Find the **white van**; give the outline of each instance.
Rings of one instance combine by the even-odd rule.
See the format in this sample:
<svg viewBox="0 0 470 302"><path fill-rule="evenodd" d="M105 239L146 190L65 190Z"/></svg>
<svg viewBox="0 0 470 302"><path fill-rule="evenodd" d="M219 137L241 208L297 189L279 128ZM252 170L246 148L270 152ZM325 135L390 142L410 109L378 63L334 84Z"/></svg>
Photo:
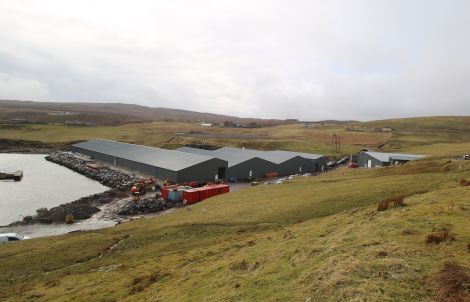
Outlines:
<svg viewBox="0 0 470 302"><path fill-rule="evenodd" d="M14 233L0 233L0 244L4 244L15 241L21 240L30 239L29 237Z"/></svg>

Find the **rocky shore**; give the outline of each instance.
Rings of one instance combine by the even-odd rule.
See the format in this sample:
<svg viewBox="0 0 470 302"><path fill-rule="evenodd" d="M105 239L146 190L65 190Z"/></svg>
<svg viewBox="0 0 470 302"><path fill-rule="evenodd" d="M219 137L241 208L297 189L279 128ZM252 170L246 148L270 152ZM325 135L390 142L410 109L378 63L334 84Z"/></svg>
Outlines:
<svg viewBox="0 0 470 302"><path fill-rule="evenodd" d="M38 223L46 224L66 222L66 216L73 217L73 221L83 220L88 219L100 211L106 204L106 215L107 219L120 221L119 216L132 216L153 213L176 207L180 207L185 206L180 202L167 202L160 198L160 195L150 193L142 197L139 202L134 202L131 197L129 192L134 183L138 182L139 178L121 171L115 170L105 166L93 168L89 165L90 161L67 152L59 151L55 151L48 155L45 159L51 162L61 165L74 171L97 181L111 189L105 192L84 197L77 200L54 207L49 209L43 208L36 210L37 214L33 216L25 216L23 220L11 223L10 226L26 225Z"/></svg>
<svg viewBox="0 0 470 302"><path fill-rule="evenodd" d="M64 223L66 216L71 214L73 216L73 220L84 220L92 217L92 215L100 211L100 206L111 203L117 200L129 197L129 194L113 189L112 189L105 192L84 197L69 203L65 203L49 209L45 208L36 209L37 214L33 216L25 216L22 221L13 222L10 226L40 223Z"/></svg>
<svg viewBox="0 0 470 302"><path fill-rule="evenodd" d="M66 167L78 173L95 180L108 187L123 191L129 191L132 186L139 178L121 171L111 169L108 167L101 167L98 169L93 169L87 166L88 161L84 159L77 157L70 153L58 151L46 156L46 160Z"/></svg>

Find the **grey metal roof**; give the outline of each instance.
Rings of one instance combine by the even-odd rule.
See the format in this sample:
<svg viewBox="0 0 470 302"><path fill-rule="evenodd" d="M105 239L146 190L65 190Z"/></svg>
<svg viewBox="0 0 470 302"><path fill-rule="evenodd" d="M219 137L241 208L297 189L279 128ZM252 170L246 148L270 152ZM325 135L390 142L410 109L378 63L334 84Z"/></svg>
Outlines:
<svg viewBox="0 0 470 302"><path fill-rule="evenodd" d="M311 153L298 152L290 151L277 150L275 151L269 151L272 152L281 152L287 154L289 154L293 156L299 156L307 159L311 159L313 160L318 159L324 156L324 155L315 154Z"/></svg>
<svg viewBox="0 0 470 302"><path fill-rule="evenodd" d="M426 155L407 154L395 153L374 152L370 151L365 151L363 152L367 154L372 157L373 157L382 162L390 162L392 158L393 159L400 160L414 160L425 157Z"/></svg>
<svg viewBox="0 0 470 302"><path fill-rule="evenodd" d="M194 154L145 146L106 140L93 140L72 145L73 146L113 156L137 162L159 167L173 171L178 171L197 164L210 160L215 158L206 155Z"/></svg>
<svg viewBox="0 0 470 302"><path fill-rule="evenodd" d="M278 164L282 163L293 158L298 156L303 158L310 159L317 159L323 156L322 155L306 153L279 150L271 151L264 151L248 149L229 147L222 147L224 148L217 149L217 151L224 152L228 152L238 154L248 154L254 157L258 157L272 162Z"/></svg>
<svg viewBox="0 0 470 302"><path fill-rule="evenodd" d="M232 167L246 161L256 158L263 160L265 160L256 156L252 156L251 154L239 153L229 152L225 152L217 150L209 150L194 148L186 147L182 147L175 150L194 154L199 154L206 155L218 158L222 160L228 161L228 167Z"/></svg>

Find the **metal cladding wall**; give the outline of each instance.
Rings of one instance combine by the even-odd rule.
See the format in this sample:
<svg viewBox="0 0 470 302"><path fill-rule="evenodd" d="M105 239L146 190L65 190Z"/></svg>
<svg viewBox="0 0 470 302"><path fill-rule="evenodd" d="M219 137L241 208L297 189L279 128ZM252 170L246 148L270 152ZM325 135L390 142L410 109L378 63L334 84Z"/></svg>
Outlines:
<svg viewBox="0 0 470 302"><path fill-rule="evenodd" d="M116 158L116 166L124 168L133 171L137 171L147 176L151 176L160 179L165 179L172 180L176 181L177 177L177 172L155 166L120 158Z"/></svg>
<svg viewBox="0 0 470 302"><path fill-rule="evenodd" d="M227 174L227 178L248 179L250 178L250 170L252 173L251 178L260 178L265 177L265 174L268 173L278 172L278 166L274 163L258 158L253 158L251 159L232 166L228 168Z"/></svg>
<svg viewBox="0 0 470 302"><path fill-rule="evenodd" d="M319 172L323 171L326 165L327 159L325 156L323 156L317 159L313 160L314 164L314 171L312 172Z"/></svg>
<svg viewBox="0 0 470 302"><path fill-rule="evenodd" d="M363 167L367 168L368 162L369 159L370 161L371 159L372 167L378 166L382 167L383 166L387 166L390 164L388 163L384 163L364 152L361 152L357 157L357 165L358 163L359 167Z"/></svg>
<svg viewBox="0 0 470 302"><path fill-rule="evenodd" d="M218 175L219 168L224 168L226 171L228 165L227 161L221 160L217 158L214 158L207 161L188 167L177 172L177 182L183 182L197 180L214 180L216 175Z"/></svg>
<svg viewBox="0 0 470 302"><path fill-rule="evenodd" d="M314 166L309 163L307 164L305 159L299 156L290 159L279 164L278 165L278 171L279 175L289 175L307 172L303 169L308 169L307 165L308 166L312 167ZM302 167L301 171L299 171L301 166Z"/></svg>
<svg viewBox="0 0 470 302"><path fill-rule="evenodd" d="M321 172L323 167L326 163L326 157L321 157L317 159L310 159L299 156L296 157L281 163L278 166L278 171L279 175L288 175L306 173L310 173Z"/></svg>

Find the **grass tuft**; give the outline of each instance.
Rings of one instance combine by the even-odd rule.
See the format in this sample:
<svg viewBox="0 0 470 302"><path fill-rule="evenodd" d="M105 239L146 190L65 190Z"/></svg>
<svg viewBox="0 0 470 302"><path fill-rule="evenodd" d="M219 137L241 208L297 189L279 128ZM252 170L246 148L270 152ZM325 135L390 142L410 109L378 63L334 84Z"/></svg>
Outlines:
<svg viewBox="0 0 470 302"><path fill-rule="evenodd" d="M149 275L136 277L132 280L131 287L131 288L129 292L130 295L135 294L136 294L143 291L150 286L163 278L169 274L162 274L159 272L155 272Z"/></svg>
<svg viewBox="0 0 470 302"><path fill-rule="evenodd" d="M466 302L470 301L470 278L469 269L454 261L448 261L444 263L444 267L432 275L429 280L435 291L438 301L443 302Z"/></svg>
<svg viewBox="0 0 470 302"><path fill-rule="evenodd" d="M401 194L386 199L380 202L377 208L377 211L384 211L390 209L390 208L401 207L405 206L404 200L404 196Z"/></svg>
<svg viewBox="0 0 470 302"><path fill-rule="evenodd" d="M460 186L470 186L470 180L464 179L466 178L461 178L459 181Z"/></svg>
<svg viewBox="0 0 470 302"><path fill-rule="evenodd" d="M425 242L429 245L430 244L438 244L445 241L452 242L450 241L455 241L455 236L451 235L448 230L442 230L444 231L435 232L428 235Z"/></svg>

